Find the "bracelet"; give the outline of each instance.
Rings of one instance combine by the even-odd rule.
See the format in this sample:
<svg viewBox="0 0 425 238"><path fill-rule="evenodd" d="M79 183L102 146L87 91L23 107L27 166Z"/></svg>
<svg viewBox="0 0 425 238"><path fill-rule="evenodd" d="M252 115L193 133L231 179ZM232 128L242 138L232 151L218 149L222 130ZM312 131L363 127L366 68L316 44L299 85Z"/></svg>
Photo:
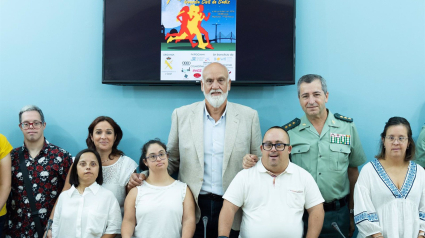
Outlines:
<svg viewBox="0 0 425 238"><path fill-rule="evenodd" d="M228 238L230 237L224 236L218 236L218 238Z"/></svg>
<svg viewBox="0 0 425 238"><path fill-rule="evenodd" d="M46 231L51 230L52 230L52 226L51 225L53 224L53 220L51 219L49 219L47 225L46 230L45 228Z"/></svg>

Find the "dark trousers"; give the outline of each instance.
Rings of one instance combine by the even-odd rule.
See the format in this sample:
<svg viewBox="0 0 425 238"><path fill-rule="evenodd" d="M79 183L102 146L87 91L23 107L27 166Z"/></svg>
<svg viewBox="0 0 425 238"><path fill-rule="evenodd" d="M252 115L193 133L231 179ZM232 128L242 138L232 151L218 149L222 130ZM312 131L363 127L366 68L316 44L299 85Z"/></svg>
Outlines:
<svg viewBox="0 0 425 238"><path fill-rule="evenodd" d="M4 215L2 216L0 216L0 238L3 237L3 232L5 223L7 219L5 218L8 216Z"/></svg>
<svg viewBox="0 0 425 238"><path fill-rule="evenodd" d="M319 238L338 238L342 237L334 228L331 223L335 222L341 231L344 235L344 236L348 238L350 225L350 216L348 207L347 205L335 210L331 211L325 211L324 223L320 234ZM309 212L305 211L303 216L304 228L304 238L308 228L308 213Z"/></svg>
<svg viewBox="0 0 425 238"><path fill-rule="evenodd" d="M220 198L213 198L206 196L200 195L198 198L198 202L201 212L201 217L199 222L197 223L194 238L204 238L204 227L203 218L204 216L208 217L206 232L206 238L218 238L218 221L220 212L224 201ZM231 230L229 238L238 238L240 232L238 231Z"/></svg>

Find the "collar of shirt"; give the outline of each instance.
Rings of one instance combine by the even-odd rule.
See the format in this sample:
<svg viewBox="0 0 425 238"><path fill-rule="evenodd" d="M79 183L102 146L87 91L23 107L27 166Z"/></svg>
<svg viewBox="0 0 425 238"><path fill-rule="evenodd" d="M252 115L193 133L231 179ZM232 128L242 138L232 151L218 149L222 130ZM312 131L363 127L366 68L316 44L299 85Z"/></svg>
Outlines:
<svg viewBox="0 0 425 238"><path fill-rule="evenodd" d="M82 195L86 194L85 193L90 191L91 192L92 192L95 196L96 194L99 190L100 189L100 185L95 181L93 184L88 187L86 187L83 194ZM69 195L70 197L75 194L79 194L79 192L75 187L73 184L72 186L69 190Z"/></svg>
<svg viewBox="0 0 425 238"><path fill-rule="evenodd" d="M204 114L205 114L207 119L209 120L213 119L212 118L209 113L206 107L205 100L204 102ZM225 110L221 116L219 121L224 118L225 118L227 110L227 101L226 104Z"/></svg>
<svg viewBox="0 0 425 238"><path fill-rule="evenodd" d="M333 113L328 109L328 114L327 118L325 122L325 125L327 125L330 127L340 127L340 121L336 119L335 118ZM308 119L306 115L304 115L301 119L301 121L298 130L300 131L306 129L304 128L314 127Z"/></svg>
<svg viewBox="0 0 425 238"><path fill-rule="evenodd" d="M258 164L257 162L257 169L260 173L275 174L272 172L267 170L262 163L261 158ZM293 164L290 162L289 161L287 168L283 172L276 176L277 177L283 174L290 173L288 174L292 174L294 171Z"/></svg>
<svg viewBox="0 0 425 238"><path fill-rule="evenodd" d="M48 152L48 147L50 143L48 142L46 138L44 138L44 143L43 147L40 151L38 155L35 157L37 157L42 153L40 152L44 152L46 155ZM24 152L28 152L28 150L25 144L25 141L20 149ZM29 157L29 159L33 160L36 159L31 157L31 156L27 156Z"/></svg>

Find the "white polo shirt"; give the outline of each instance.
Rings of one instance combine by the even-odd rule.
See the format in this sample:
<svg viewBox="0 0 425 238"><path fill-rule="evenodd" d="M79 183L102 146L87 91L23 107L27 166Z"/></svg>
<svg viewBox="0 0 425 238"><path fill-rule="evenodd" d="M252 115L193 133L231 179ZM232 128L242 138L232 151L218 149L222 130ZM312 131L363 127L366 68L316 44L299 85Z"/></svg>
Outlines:
<svg viewBox="0 0 425 238"><path fill-rule="evenodd" d="M290 162L286 170L275 178L268 174L261 161L252 168L240 171L236 176L225 193L223 198L237 206L242 208L243 214L240 233L240 237L246 238L253 237L264 237L271 238L275 237L296 238L300 238L303 233L303 225L302 218L304 210L325 202L316 183L311 175L304 169Z"/></svg>

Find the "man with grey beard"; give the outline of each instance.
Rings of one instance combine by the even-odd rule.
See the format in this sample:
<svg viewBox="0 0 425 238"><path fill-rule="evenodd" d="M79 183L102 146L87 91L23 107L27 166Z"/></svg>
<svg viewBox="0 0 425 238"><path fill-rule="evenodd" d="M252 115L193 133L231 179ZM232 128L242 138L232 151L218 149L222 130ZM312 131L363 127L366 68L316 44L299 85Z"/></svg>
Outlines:
<svg viewBox="0 0 425 238"><path fill-rule="evenodd" d="M248 153L260 156L261 152L260 148L262 139L257 111L245 106L233 103L227 101L227 96L231 86L227 68L219 63L212 63L204 68L202 77L201 88L205 96L205 100L175 109L172 115L172 123L168 141L169 162L168 171L170 175L179 170L178 180L188 184L194 196L196 204L196 229L194 237L204 237L204 217L208 218L206 223L207 237L218 237L218 220L223 201L222 196L237 173L242 170L242 160L244 155ZM230 237L238 237L241 218L241 211L235 217ZM136 185L140 182L133 175L129 186Z"/></svg>

